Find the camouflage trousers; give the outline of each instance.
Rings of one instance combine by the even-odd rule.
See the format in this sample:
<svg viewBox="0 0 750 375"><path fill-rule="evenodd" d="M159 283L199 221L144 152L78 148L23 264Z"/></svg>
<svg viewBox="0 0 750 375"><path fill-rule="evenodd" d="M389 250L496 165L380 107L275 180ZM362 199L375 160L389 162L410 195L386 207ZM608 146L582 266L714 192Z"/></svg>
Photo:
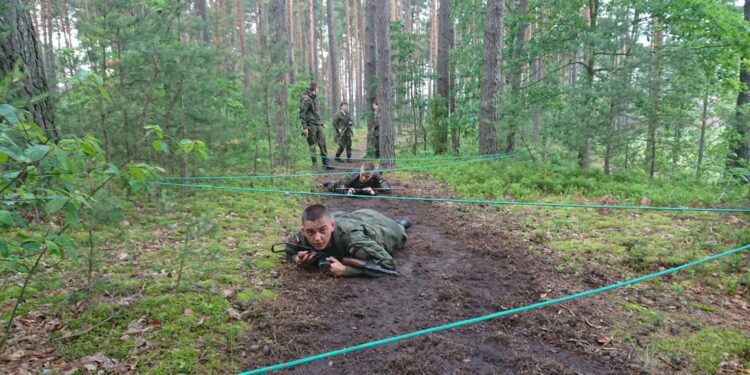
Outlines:
<svg viewBox="0 0 750 375"><path fill-rule="evenodd" d="M314 165L317 163L316 152L316 145L319 150L320 155L322 159L323 165L327 164L327 148L325 138L324 129L322 125L311 125L307 127L308 131L307 136L307 142L309 147L311 159Z"/></svg>

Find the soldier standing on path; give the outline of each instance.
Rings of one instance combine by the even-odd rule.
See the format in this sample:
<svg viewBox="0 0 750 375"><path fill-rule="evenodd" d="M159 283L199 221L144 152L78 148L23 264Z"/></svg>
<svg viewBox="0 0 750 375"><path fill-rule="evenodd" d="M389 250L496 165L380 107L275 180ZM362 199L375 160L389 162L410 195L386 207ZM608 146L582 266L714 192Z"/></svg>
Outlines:
<svg viewBox="0 0 750 375"><path fill-rule="evenodd" d="M317 166L316 149L316 145L318 146L322 160L322 165L327 169L333 169L328 162L326 143L325 141L324 126L320 119L315 99L316 97L317 83L311 82L309 88L304 91L300 103L300 112L299 117L302 123L302 134L306 136L309 147L312 164L313 168Z"/></svg>
<svg viewBox="0 0 750 375"><path fill-rule="evenodd" d="M338 162L344 162L340 157L343 151L345 150L347 155L347 163L351 163L352 146L353 124L350 114L348 112L348 105L345 101L340 104L340 110L335 115L333 119L333 124L337 134L337 141L339 146L336 155L335 160Z"/></svg>

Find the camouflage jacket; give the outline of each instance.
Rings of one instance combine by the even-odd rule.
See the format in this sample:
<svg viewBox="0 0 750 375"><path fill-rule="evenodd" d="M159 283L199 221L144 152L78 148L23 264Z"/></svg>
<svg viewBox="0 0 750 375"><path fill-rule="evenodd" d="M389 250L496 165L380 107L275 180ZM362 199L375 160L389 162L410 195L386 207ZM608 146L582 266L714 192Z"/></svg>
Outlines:
<svg viewBox="0 0 750 375"><path fill-rule="evenodd" d="M350 115L348 112L344 112L340 110L335 115L333 119L333 124L338 134L342 135L347 134L351 134L352 130L353 123Z"/></svg>
<svg viewBox="0 0 750 375"><path fill-rule="evenodd" d="M304 128L306 128L312 125L322 125L317 109L316 98L316 94L312 93L308 88L303 93L300 102L300 110L299 117L302 122Z"/></svg>
<svg viewBox="0 0 750 375"><path fill-rule="evenodd" d="M391 255L394 251L403 248L407 240L404 228L392 219L376 211L369 209L362 209L351 212L338 211L331 214L332 220L337 224L329 244L323 252L338 259L348 257L371 261L387 269L396 270L396 264ZM362 275L377 277L383 274L346 266L346 276L358 276ZM301 232L291 237L289 242L305 246L312 247ZM288 247L287 254L293 259L299 249Z"/></svg>
<svg viewBox="0 0 750 375"><path fill-rule="evenodd" d="M378 194L385 194L390 193L390 186L384 178L380 174L375 172L371 178L366 183L362 183L359 178L359 172L347 175L337 181L334 185L332 192L343 194L347 194L348 190L353 187L356 191L355 194L368 195L370 194L361 190L368 187L374 189L375 189Z"/></svg>

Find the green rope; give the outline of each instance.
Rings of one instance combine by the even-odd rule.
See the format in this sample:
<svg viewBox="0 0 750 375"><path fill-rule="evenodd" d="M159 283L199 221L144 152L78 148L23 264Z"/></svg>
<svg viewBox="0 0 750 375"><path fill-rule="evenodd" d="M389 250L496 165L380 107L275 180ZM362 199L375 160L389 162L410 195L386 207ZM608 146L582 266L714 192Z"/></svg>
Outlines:
<svg viewBox="0 0 750 375"><path fill-rule="evenodd" d="M591 209L612 209L635 210L672 211L717 212L728 212L745 213L750 212L750 208L712 208L690 207L664 207L617 205L594 205L559 203L504 201L465 199L439 198L421 197L412 197L385 195L377 195L373 196L363 195L347 195L347 197L366 199L384 199L410 201L442 202L499 205L508 205L542 207L580 208ZM265 193L276 193L292 195L304 195L319 196L342 197L342 194L323 192L312 192L240 187L199 184L192 184L151 181L150 184L156 185L182 187L189 187L203 189Z"/></svg>
<svg viewBox="0 0 750 375"><path fill-rule="evenodd" d="M429 328L401 335L364 343L324 353L266 367L242 373L239 375L256 375L288 368L310 362L327 358L397 342L416 337L476 323L497 318L533 310L589 296L622 287L627 286L658 277L669 274L726 256L750 249L750 243L743 246L710 256L669 269L625 281L586 291L554 299L473 318L444 325Z"/></svg>
<svg viewBox="0 0 750 375"><path fill-rule="evenodd" d="M325 173L305 173L291 174L269 175L255 175L233 176L209 176L187 177L166 177L161 179L162 181L179 180L216 180L239 179L263 179L288 178L311 177L323 176L346 175L353 172L327 172ZM510 157L520 156L523 153L514 153L512 154L500 154L487 157L477 158L448 163L435 164L419 166L406 167L382 169L376 169L368 172L392 172L429 169L466 164L484 161L492 161Z"/></svg>

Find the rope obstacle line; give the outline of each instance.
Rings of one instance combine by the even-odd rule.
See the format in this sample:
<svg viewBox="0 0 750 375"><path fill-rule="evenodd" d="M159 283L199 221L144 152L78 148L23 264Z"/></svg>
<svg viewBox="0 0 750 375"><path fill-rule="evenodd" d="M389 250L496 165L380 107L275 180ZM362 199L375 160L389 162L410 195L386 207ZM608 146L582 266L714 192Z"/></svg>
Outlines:
<svg viewBox="0 0 750 375"><path fill-rule="evenodd" d="M421 336L467 325L533 310L593 295L607 291L631 285L672 273L723 257L735 254L750 248L750 243L743 246L710 256L669 269L601 287L554 299L494 313L448 324L433 327L383 339L371 341L341 349L302 358L279 364L241 373L240 375L257 375L292 367L310 362L397 342Z"/></svg>
<svg viewBox="0 0 750 375"><path fill-rule="evenodd" d="M272 179L325 176L346 175L354 173L350 171L348 172L305 173L291 174L269 175L252 175L230 176L209 176L187 177L164 177L158 181L167 181L178 180L182 181L191 180L210 180L255 179ZM391 172L417 170L437 168L451 166L460 165L484 161L492 161L510 157L515 157L523 155L523 153L511 153L509 154L498 154L474 158L455 162L406 167L395 168L377 169L364 172Z"/></svg>
<svg viewBox="0 0 750 375"><path fill-rule="evenodd" d="M535 202L505 201L461 199L445 198L415 197L384 195L347 195L324 192L313 192L241 187L200 184L176 183L169 182L151 181L150 184L155 185L229 191L253 192L258 193L273 193L291 195L324 196L335 197L348 197L362 199L379 199L409 201L442 202L498 205L544 207L600 209L642 210L663 211L710 212L723 212L750 213L750 208L712 208L690 207L664 207L652 206L581 204L553 203Z"/></svg>

